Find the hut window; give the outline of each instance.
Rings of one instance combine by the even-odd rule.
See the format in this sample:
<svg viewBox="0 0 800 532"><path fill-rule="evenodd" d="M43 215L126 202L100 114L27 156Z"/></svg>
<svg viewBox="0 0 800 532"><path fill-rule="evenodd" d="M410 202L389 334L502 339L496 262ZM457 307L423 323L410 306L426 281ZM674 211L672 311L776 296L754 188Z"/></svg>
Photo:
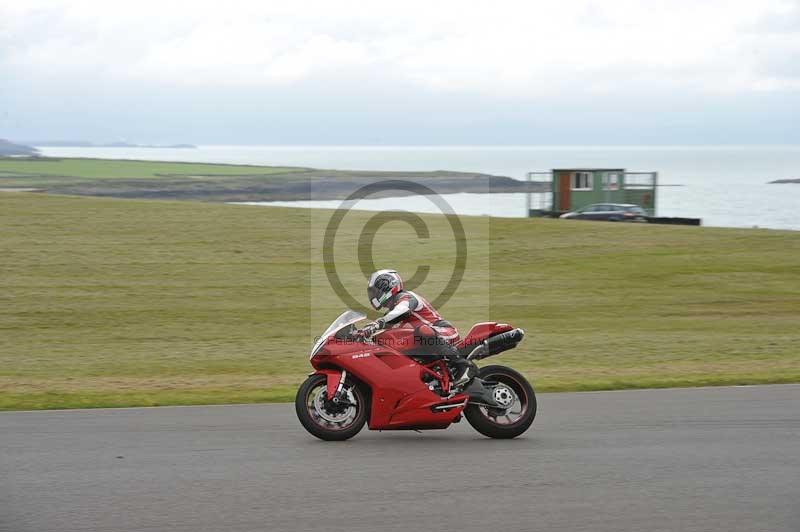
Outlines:
<svg viewBox="0 0 800 532"><path fill-rule="evenodd" d="M619 174L615 173L603 174L603 182L604 190L609 191L614 191L619 189Z"/></svg>
<svg viewBox="0 0 800 532"><path fill-rule="evenodd" d="M589 172L576 172L572 174L571 190L593 190L592 181L592 174Z"/></svg>

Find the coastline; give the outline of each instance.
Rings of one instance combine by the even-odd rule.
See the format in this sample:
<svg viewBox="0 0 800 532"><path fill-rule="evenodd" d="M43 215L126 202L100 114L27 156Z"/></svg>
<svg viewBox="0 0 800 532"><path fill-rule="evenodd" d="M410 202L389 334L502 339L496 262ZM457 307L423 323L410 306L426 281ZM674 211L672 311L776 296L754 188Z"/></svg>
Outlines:
<svg viewBox="0 0 800 532"><path fill-rule="evenodd" d="M36 188L48 193L85 196L232 202L318 200L341 200L365 186L381 181L408 182L426 187L430 194L547 192L551 189L549 183L526 182L508 177L475 172L441 171L389 171L339 170L296 167L279 167L239 164L199 163L111 159L36 157L32 158L0 159L0 186L7 188L17 187ZM388 188L370 195L375 198L400 197L420 193ZM104 170L112 166L118 177L104 177Z"/></svg>

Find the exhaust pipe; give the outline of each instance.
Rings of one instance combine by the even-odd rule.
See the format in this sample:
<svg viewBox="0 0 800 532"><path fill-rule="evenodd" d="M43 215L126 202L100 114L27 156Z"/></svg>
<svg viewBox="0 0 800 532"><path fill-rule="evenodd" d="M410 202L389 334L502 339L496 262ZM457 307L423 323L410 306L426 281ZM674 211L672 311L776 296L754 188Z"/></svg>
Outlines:
<svg viewBox="0 0 800 532"><path fill-rule="evenodd" d="M517 328L512 330L493 336L485 340L471 351L467 358L469 360L479 360L513 348L524 338L524 329Z"/></svg>

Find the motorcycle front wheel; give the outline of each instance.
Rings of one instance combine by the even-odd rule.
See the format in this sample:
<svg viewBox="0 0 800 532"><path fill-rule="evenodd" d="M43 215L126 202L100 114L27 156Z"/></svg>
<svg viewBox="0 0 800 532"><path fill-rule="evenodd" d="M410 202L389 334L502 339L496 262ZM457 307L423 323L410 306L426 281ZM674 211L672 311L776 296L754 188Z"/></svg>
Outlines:
<svg viewBox="0 0 800 532"><path fill-rule="evenodd" d="M328 441L340 441L348 439L356 435L363 427L367 418L367 405L364 395L357 385L346 381L342 390L345 401L337 404L327 397L327 379L325 375L312 375L301 385L297 393L295 403L298 419L306 430L317 438Z"/></svg>
<svg viewBox="0 0 800 532"><path fill-rule="evenodd" d="M502 405L502 408L494 408L476 404L469 404L464 412L466 419L477 431L486 436L499 439L509 439L519 436L527 430L533 422L536 415L537 405L534 389L524 376L512 369L504 366L495 365L479 368L478 377L488 383L496 383L492 391L495 401Z"/></svg>

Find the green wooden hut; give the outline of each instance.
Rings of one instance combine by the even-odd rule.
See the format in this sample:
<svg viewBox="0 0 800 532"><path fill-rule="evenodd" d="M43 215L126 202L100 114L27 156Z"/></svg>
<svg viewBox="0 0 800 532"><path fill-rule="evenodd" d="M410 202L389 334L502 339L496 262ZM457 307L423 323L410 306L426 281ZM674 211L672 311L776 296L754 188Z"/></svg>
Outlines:
<svg viewBox="0 0 800 532"><path fill-rule="evenodd" d="M528 174L528 180L544 181L549 176L551 183L551 189L549 209L550 213L562 213L576 210L591 204L603 203L630 204L640 205L651 216L655 216L657 172L629 172L621 168L561 168L545 172L532 172ZM548 210L543 204L539 209L531 209L529 204L530 215L536 215L537 211L543 214Z"/></svg>

